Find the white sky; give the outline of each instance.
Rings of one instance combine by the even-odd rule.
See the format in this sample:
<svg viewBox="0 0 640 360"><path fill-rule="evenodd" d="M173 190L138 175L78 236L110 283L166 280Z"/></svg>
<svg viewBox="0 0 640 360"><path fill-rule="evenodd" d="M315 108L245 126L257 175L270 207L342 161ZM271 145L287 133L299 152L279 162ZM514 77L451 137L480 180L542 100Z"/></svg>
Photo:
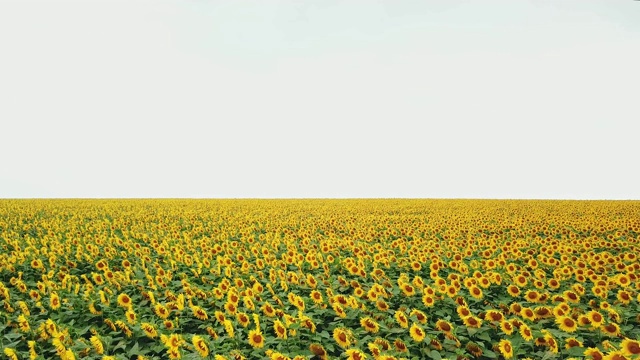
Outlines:
<svg viewBox="0 0 640 360"><path fill-rule="evenodd" d="M639 143L640 103L640 2L629 0L559 0L285 1L48 1L0 1L0 197L380 197L640 199Z"/></svg>

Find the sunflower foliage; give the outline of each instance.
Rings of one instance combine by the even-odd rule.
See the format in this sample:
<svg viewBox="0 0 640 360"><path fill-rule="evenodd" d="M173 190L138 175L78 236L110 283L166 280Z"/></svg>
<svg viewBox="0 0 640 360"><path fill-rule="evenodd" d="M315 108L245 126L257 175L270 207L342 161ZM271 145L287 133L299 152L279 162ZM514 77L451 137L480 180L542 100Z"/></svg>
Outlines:
<svg viewBox="0 0 640 360"><path fill-rule="evenodd" d="M0 356L10 359L347 359L637 359L640 355L640 245L640 202L628 201L386 200L0 200Z"/></svg>

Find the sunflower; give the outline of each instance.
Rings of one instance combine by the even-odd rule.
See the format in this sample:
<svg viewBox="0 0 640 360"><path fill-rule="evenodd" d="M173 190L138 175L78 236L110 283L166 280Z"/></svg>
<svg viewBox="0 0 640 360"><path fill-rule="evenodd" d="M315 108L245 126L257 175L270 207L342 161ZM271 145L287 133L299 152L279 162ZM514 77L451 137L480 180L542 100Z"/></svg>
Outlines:
<svg viewBox="0 0 640 360"><path fill-rule="evenodd" d="M474 285L473 285L468 288L468 289L471 296L476 299L479 300L483 298L483 293L481 289L478 286Z"/></svg>
<svg viewBox="0 0 640 360"><path fill-rule="evenodd" d="M237 312L236 315L236 319L241 326L246 328L249 324L250 323L250 319L248 315L246 313L242 312Z"/></svg>
<svg viewBox="0 0 640 360"><path fill-rule="evenodd" d="M28 321L24 314L20 314L17 319L19 328L21 331L26 333L27 332L31 329Z"/></svg>
<svg viewBox="0 0 640 360"><path fill-rule="evenodd" d="M505 359L509 359L513 357L513 349L510 341L506 339L502 339L498 344L498 349Z"/></svg>
<svg viewBox="0 0 640 360"><path fill-rule="evenodd" d="M472 328L480 328L482 324L482 319L479 318L475 316L469 316L464 318L463 317L463 322L465 325L466 326Z"/></svg>
<svg viewBox="0 0 640 360"><path fill-rule="evenodd" d="M407 297L413 296L415 294L415 290L413 286L411 284L407 283L403 284L402 283L401 289L404 295Z"/></svg>
<svg viewBox="0 0 640 360"><path fill-rule="evenodd" d="M227 313L231 315L235 315L237 311L237 303L231 301L227 301L224 305L224 308Z"/></svg>
<svg viewBox="0 0 640 360"><path fill-rule="evenodd" d="M626 356L639 356L640 354L640 341L627 338L625 338L620 344L620 351Z"/></svg>
<svg viewBox="0 0 640 360"><path fill-rule="evenodd" d="M222 324L226 320L226 316L223 312L219 311L215 311L214 314L214 316L218 322Z"/></svg>
<svg viewBox="0 0 640 360"><path fill-rule="evenodd" d="M337 316L341 318L346 318L347 315L343 307L338 303L334 303L333 302L332 307Z"/></svg>
<svg viewBox="0 0 640 360"><path fill-rule="evenodd" d="M168 318L170 314L169 310L163 305L159 303L156 303L155 307L154 305L154 311L157 316L164 320Z"/></svg>
<svg viewBox="0 0 640 360"><path fill-rule="evenodd" d="M394 317L398 323L402 328L408 328L409 326L409 321L405 313L399 310L397 310L394 315Z"/></svg>
<svg viewBox="0 0 640 360"><path fill-rule="evenodd" d="M499 322L503 320L504 320L504 315L500 312L496 310L489 310L485 315L484 319L488 321L492 321Z"/></svg>
<svg viewBox="0 0 640 360"><path fill-rule="evenodd" d="M468 307L466 306L458 306L456 310L456 311L461 319L463 319L472 315Z"/></svg>
<svg viewBox="0 0 640 360"><path fill-rule="evenodd" d="M394 342L394 346L396 350L397 351L402 353L407 352L408 352L408 349L405 343L399 338L397 338Z"/></svg>
<svg viewBox="0 0 640 360"><path fill-rule="evenodd" d="M422 324L426 324L428 319L427 315L423 312L419 310L415 309L414 309L410 312L410 316L415 316L416 320Z"/></svg>
<svg viewBox="0 0 640 360"><path fill-rule="evenodd" d="M202 358L206 358L209 354L209 349L206 343L203 338L195 334L192 338L192 343L194 347L199 354Z"/></svg>
<svg viewBox="0 0 640 360"><path fill-rule="evenodd" d="M525 287L527 284L527 277L523 275L518 275L513 279L515 284L519 287Z"/></svg>
<svg viewBox="0 0 640 360"><path fill-rule="evenodd" d="M118 295L117 300L118 305L126 309L130 308L132 305L132 301L130 297L126 294L124 293L122 293Z"/></svg>
<svg viewBox="0 0 640 360"><path fill-rule="evenodd" d="M230 338L234 338L235 334L235 330L231 321L229 320L225 320L223 323L224 329L225 327L225 333L226 331L228 337Z"/></svg>
<svg viewBox="0 0 640 360"><path fill-rule="evenodd" d="M549 347L549 349L552 353L557 354L559 349L558 350L558 345L556 341L552 336L551 334L547 332L544 335L545 344Z"/></svg>
<svg viewBox="0 0 640 360"><path fill-rule="evenodd" d="M605 325L600 325L600 330L607 335L613 337L620 335L620 328L618 324L612 322Z"/></svg>
<svg viewBox="0 0 640 360"><path fill-rule="evenodd" d="M126 319L129 324L133 325L136 323L137 319L136 313L134 312L133 308L129 308L125 313L125 317Z"/></svg>
<svg viewBox="0 0 640 360"><path fill-rule="evenodd" d="M518 330L522 338L526 341L532 341L533 339L533 335L531 329L526 324L522 324L519 328Z"/></svg>
<svg viewBox="0 0 640 360"><path fill-rule="evenodd" d="M568 316L561 316L557 318L556 317L556 322L561 330L570 333L572 333L576 331L578 326L577 322L570 317Z"/></svg>
<svg viewBox="0 0 640 360"><path fill-rule="evenodd" d="M274 307L270 304L269 303L265 303L262 308L262 310L265 316L270 317L274 317L276 314Z"/></svg>
<svg viewBox="0 0 640 360"><path fill-rule="evenodd" d="M312 343L311 345L310 343L309 349L313 354L321 360L327 360L328 356L327 352L324 347L320 344L316 343Z"/></svg>
<svg viewBox="0 0 640 360"><path fill-rule="evenodd" d="M152 339L158 336L158 333L154 325L150 323L142 322L140 327L144 332L146 336Z"/></svg>
<svg viewBox="0 0 640 360"><path fill-rule="evenodd" d="M540 294L535 290L529 290L525 292L525 299L530 302L535 303L539 302Z"/></svg>
<svg viewBox="0 0 640 360"><path fill-rule="evenodd" d="M565 348L568 349L575 347L583 347L583 343L575 338L571 337L566 339L565 340Z"/></svg>
<svg viewBox="0 0 640 360"><path fill-rule="evenodd" d="M377 333L379 330L379 324L371 318L369 317L365 317L359 320L361 325L365 330L366 331L370 333ZM406 315L405 318L406 320Z"/></svg>
<svg viewBox="0 0 640 360"><path fill-rule="evenodd" d="M580 301L580 296L574 292L569 290L568 290L563 293L563 297L569 302L574 303L579 303Z"/></svg>
<svg viewBox="0 0 640 360"><path fill-rule="evenodd" d="M605 319L604 318L598 311L594 310L590 311L586 315L591 324L593 328L598 328L603 324Z"/></svg>
<svg viewBox="0 0 640 360"><path fill-rule="evenodd" d="M287 339L287 329L284 325L280 320L275 320L273 324L273 328L275 333L277 337L283 339Z"/></svg>
<svg viewBox="0 0 640 360"><path fill-rule="evenodd" d="M607 353L607 355L602 359L607 360L628 360L628 358L621 352L623 351L615 350Z"/></svg>
<svg viewBox="0 0 640 360"><path fill-rule="evenodd" d="M435 327L438 330L449 334L452 332L453 328L453 327L450 323L446 321L441 319L436 322Z"/></svg>
<svg viewBox="0 0 640 360"><path fill-rule="evenodd" d="M518 297L520 294L520 290L518 286L514 285L510 285L507 287L507 291L510 296L514 297Z"/></svg>
<svg viewBox="0 0 640 360"><path fill-rule="evenodd" d="M333 336L334 340L338 343L338 345L345 349L349 347L351 344L351 339L352 337L350 331L345 328L339 327L335 328L333 332Z"/></svg>
<svg viewBox="0 0 640 360"><path fill-rule="evenodd" d="M435 304L435 300L431 295L425 294L424 294L422 298L422 300L423 304L427 307L433 307Z"/></svg>
<svg viewBox="0 0 640 360"><path fill-rule="evenodd" d="M346 350L347 359L350 360L362 360L366 359L366 354L361 351L362 350L354 349L350 349Z"/></svg>
<svg viewBox="0 0 640 360"><path fill-rule="evenodd" d="M624 304L627 305L631 302L631 296L629 292L625 290L619 290L616 296L618 300L619 301Z"/></svg>
<svg viewBox="0 0 640 360"><path fill-rule="evenodd" d="M474 357L478 358L482 356L483 352L481 347L476 344L472 342L469 342L465 347L467 351L471 353Z"/></svg>
<svg viewBox="0 0 640 360"><path fill-rule="evenodd" d="M553 317L553 313L551 309L549 307L543 306L539 306L534 309L537 318L542 319Z"/></svg>
<svg viewBox="0 0 640 360"><path fill-rule="evenodd" d="M50 305L51 309L55 310L59 309L61 305L59 296L58 295L56 292L52 292L50 298Z"/></svg>
<svg viewBox="0 0 640 360"><path fill-rule="evenodd" d="M254 348L261 348L263 347L265 343L265 339L261 332L257 329L253 329L249 331L248 338L249 344Z"/></svg>
<svg viewBox="0 0 640 360"><path fill-rule="evenodd" d="M500 327L503 333L507 334L505 335L510 335L513 333L514 329L512 323L506 320L502 320L500 323Z"/></svg>
<svg viewBox="0 0 640 360"><path fill-rule="evenodd" d="M102 355L104 352L104 346L102 342L98 336L96 335L94 335L90 337L90 342L92 346L92 347L97 354Z"/></svg>
<svg viewBox="0 0 640 360"><path fill-rule="evenodd" d="M413 340L418 343L423 341L426 335L424 331L417 323L413 323L410 328L410 335Z"/></svg>

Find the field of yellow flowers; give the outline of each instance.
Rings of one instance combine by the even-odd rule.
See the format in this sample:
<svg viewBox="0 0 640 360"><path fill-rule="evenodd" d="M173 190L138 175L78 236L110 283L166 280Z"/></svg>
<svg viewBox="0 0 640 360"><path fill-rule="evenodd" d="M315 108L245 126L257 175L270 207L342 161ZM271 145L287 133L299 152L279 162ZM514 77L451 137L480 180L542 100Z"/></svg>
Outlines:
<svg viewBox="0 0 640 360"><path fill-rule="evenodd" d="M10 359L346 359L570 359L634 359L640 357L640 235L640 201L393 200L0 200L0 355Z"/></svg>

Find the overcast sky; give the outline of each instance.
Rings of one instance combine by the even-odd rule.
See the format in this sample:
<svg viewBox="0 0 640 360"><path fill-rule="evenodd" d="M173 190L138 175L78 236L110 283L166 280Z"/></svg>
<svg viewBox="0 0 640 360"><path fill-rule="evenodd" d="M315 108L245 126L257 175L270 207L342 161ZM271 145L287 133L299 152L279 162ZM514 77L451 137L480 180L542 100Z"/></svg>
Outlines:
<svg viewBox="0 0 640 360"><path fill-rule="evenodd" d="M640 199L640 2L631 0L377 1L185 1L0 1L0 197L363 197Z"/></svg>

